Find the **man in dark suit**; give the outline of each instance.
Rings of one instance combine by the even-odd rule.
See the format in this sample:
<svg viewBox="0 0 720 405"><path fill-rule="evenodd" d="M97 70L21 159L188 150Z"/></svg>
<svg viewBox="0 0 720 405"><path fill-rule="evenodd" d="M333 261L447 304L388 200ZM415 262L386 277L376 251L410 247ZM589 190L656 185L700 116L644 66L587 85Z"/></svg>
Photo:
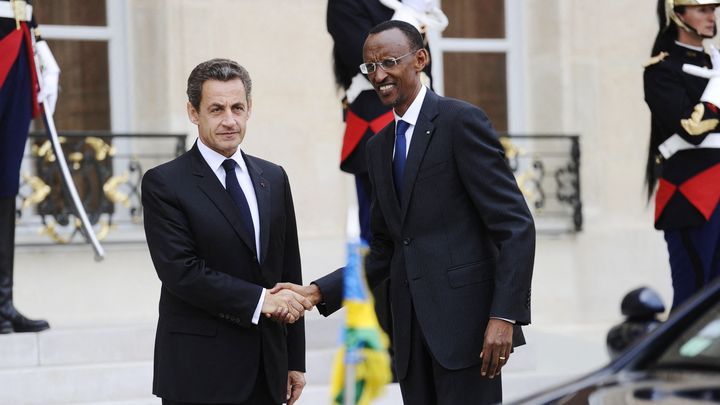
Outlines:
<svg viewBox="0 0 720 405"><path fill-rule="evenodd" d="M396 371L405 404L488 404L502 401L500 371L507 362L513 347L525 343L519 326L530 323L530 288L534 257L535 233L532 217L504 158L503 150L486 115L476 107L464 102L438 96L420 84L419 76L429 57L419 33L412 25L397 20L380 24L372 29L364 45L364 63L360 68L368 77L383 102L394 107L395 121L367 142L368 168L373 191L372 220L372 244L364 266L370 287L390 277ZM283 283L273 289L290 288L308 297L325 316L338 309L342 302L342 271L338 270L304 287Z"/></svg>
<svg viewBox="0 0 720 405"><path fill-rule="evenodd" d="M153 393L163 399L163 404L268 404L295 403L304 386L305 352L304 324L300 318L312 305L299 294L271 293L265 290L280 281L300 283L302 279L295 216L288 178L282 167L244 153L239 147L244 137L252 106L250 77L247 71L235 62L224 59L214 59L197 65L188 78L188 118L198 126L199 139L188 153L146 172L142 184L145 231L154 266L162 283L155 349Z"/></svg>

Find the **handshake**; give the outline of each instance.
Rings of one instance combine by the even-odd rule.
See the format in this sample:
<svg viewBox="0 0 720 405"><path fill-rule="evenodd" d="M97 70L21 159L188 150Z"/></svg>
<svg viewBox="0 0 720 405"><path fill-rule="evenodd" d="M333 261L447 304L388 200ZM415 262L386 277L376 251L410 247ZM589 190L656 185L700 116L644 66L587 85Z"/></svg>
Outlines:
<svg viewBox="0 0 720 405"><path fill-rule="evenodd" d="M317 285L311 284L307 286L303 286L291 283L278 283L271 289L266 291L261 311L266 317L280 322L289 323L293 323L301 318L306 310L310 310L322 300L322 295Z"/></svg>

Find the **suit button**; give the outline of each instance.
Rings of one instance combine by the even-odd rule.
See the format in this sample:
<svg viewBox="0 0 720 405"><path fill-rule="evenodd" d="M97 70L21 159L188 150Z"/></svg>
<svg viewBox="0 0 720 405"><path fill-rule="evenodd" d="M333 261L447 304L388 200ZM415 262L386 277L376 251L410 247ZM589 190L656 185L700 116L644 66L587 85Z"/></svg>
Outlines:
<svg viewBox="0 0 720 405"><path fill-rule="evenodd" d="M409 283L407 279L403 280L403 285L407 286Z"/></svg>
<svg viewBox="0 0 720 405"><path fill-rule="evenodd" d="M403 245L405 246L409 246L411 241L411 239L409 238L404 238L402 241Z"/></svg>

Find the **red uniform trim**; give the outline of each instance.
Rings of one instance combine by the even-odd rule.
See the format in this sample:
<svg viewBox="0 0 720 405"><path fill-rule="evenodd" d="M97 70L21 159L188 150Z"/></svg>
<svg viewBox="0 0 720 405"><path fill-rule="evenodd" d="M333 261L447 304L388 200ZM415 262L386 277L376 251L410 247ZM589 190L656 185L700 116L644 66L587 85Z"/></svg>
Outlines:
<svg viewBox="0 0 720 405"><path fill-rule="evenodd" d="M717 164L684 181L679 187L673 184L664 179L659 179L659 185L656 197L655 222L657 222L664 209L671 198L678 189L686 198L708 221L720 200L720 164Z"/></svg>
<svg viewBox="0 0 720 405"><path fill-rule="evenodd" d="M14 30L0 40L0 87L2 87L9 72L18 56L23 37L23 30Z"/></svg>
<svg viewBox="0 0 720 405"><path fill-rule="evenodd" d="M655 222L657 222L659 217L674 193L678 187L662 178L660 178L658 182L658 189L656 194L655 213Z"/></svg>
<svg viewBox="0 0 720 405"><path fill-rule="evenodd" d="M37 75L31 36L29 28L26 23L22 23L22 29L24 34L26 45L28 61L28 65L30 70L32 87L31 89L32 93L32 114L33 118L37 117L40 113L40 109L38 101L39 83Z"/></svg>
<svg viewBox="0 0 720 405"><path fill-rule="evenodd" d="M376 118L370 122L370 127L374 134L378 132L387 125L394 120L394 115L392 111L388 111L388 112Z"/></svg>
<svg viewBox="0 0 720 405"><path fill-rule="evenodd" d="M354 150L364 135L368 128L370 128L374 134L389 124L394 118L392 110L376 118L369 122L361 118L350 110L348 110L346 116L346 125L341 153L341 162L346 160Z"/></svg>
<svg viewBox="0 0 720 405"><path fill-rule="evenodd" d="M708 221L720 199L720 164L716 164L710 168L703 171L686 181L678 187L680 191L702 214Z"/></svg>
<svg viewBox="0 0 720 405"><path fill-rule="evenodd" d="M17 59L23 39L25 42L27 51L28 64L31 76L32 108L32 117L37 117L40 112L39 105L37 100L38 88L39 87L33 52L32 41L29 28L25 22L21 22L21 30L14 30L5 36L0 42L0 88L4 83L8 74Z"/></svg>

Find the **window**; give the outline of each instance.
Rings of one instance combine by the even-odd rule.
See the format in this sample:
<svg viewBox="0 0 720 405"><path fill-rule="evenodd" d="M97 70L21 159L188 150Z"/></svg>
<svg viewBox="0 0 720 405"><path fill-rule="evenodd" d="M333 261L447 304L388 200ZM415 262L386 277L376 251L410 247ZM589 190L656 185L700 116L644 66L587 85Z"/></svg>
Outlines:
<svg viewBox="0 0 720 405"><path fill-rule="evenodd" d="M431 38L431 50L434 56L433 73L435 89L446 96L462 99L479 106L488 114L496 129L501 132L522 132L524 128L522 117L523 108L521 60L520 33L522 20L520 15L521 5L519 0L444 0L441 7L449 19L449 25L440 37Z"/></svg>

